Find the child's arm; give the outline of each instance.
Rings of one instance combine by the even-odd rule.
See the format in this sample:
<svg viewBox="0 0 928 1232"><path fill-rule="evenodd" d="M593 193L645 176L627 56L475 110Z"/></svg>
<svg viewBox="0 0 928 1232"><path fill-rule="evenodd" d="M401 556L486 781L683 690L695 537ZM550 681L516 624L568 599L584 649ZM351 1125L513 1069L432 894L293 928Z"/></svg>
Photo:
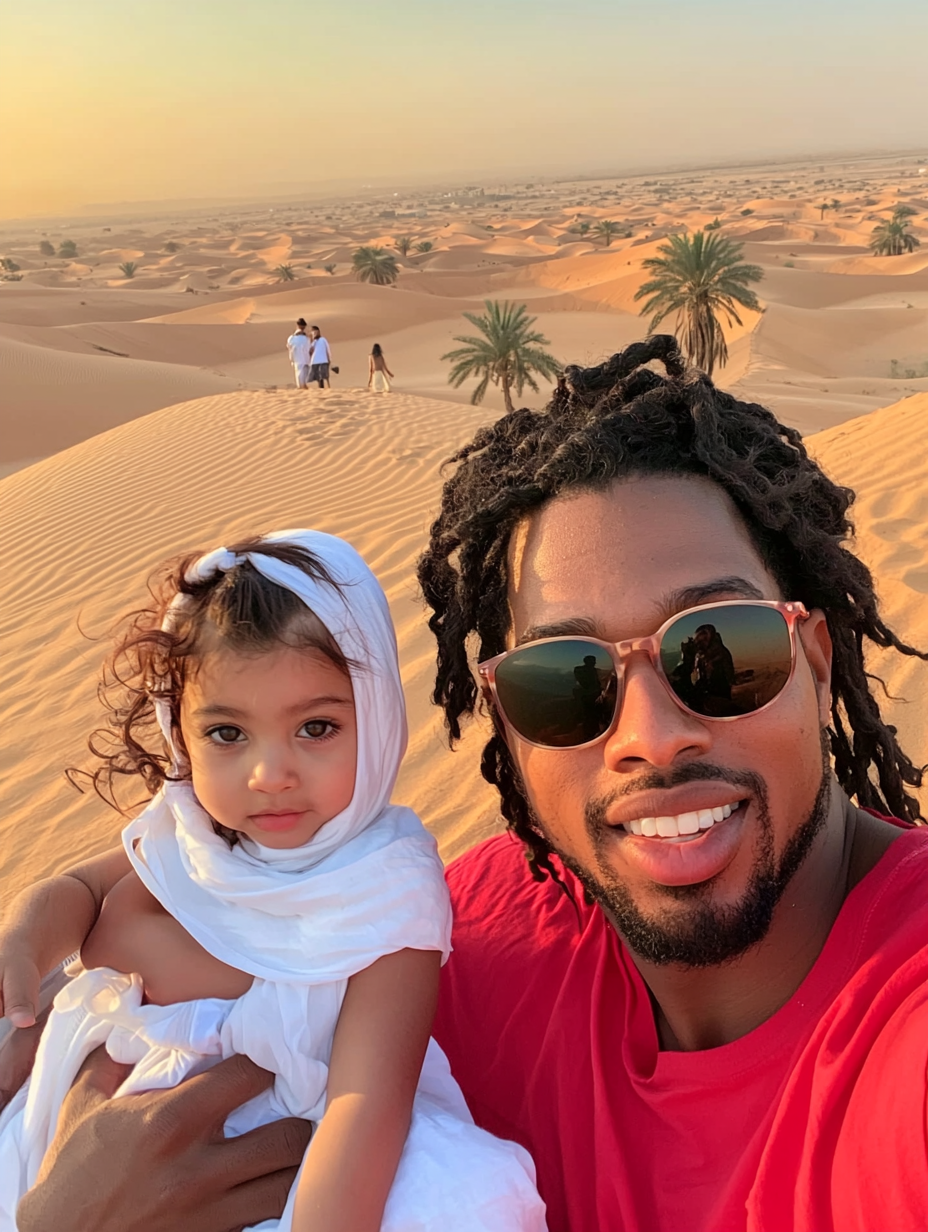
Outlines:
<svg viewBox="0 0 928 1232"><path fill-rule="evenodd" d="M124 850L120 847L40 882L16 896L8 906L0 933L0 1016L7 1016L16 1027L30 1027L35 1021L40 983L43 976L80 947L96 921L104 898L114 884L130 871L131 866Z"/></svg>
<svg viewBox="0 0 928 1232"><path fill-rule="evenodd" d="M382 958L350 979L335 1033L329 1071L326 1112L317 1130L298 1186L292 1232L380 1232L384 1208L409 1128L412 1106L436 1005L441 955L437 952L406 950Z"/></svg>

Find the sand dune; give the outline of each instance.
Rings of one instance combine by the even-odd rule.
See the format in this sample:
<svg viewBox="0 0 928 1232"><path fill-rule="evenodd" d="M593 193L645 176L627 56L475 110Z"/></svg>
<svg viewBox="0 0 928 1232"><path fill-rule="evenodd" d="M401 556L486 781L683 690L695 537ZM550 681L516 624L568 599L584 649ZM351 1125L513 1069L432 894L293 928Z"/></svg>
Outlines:
<svg viewBox="0 0 928 1232"><path fill-rule="evenodd" d="M900 638L924 652L928 649L928 427L928 394L920 394L806 439L808 447L833 478L857 490L853 515L856 527L856 549L875 575L884 617ZM878 649L871 655L868 667L885 682L891 700L880 705L898 728L900 743L917 764L928 763L928 663ZM928 783L920 795L923 813L928 814Z"/></svg>
<svg viewBox="0 0 928 1232"><path fill-rule="evenodd" d="M119 424L166 404L239 387L239 381L175 362L157 363L101 353L81 354L68 349L37 346L0 336L0 378L4 399L18 410L5 426L0 452L0 462L41 456Z"/></svg>
<svg viewBox="0 0 928 1232"><path fill-rule="evenodd" d="M398 394L386 398L355 391L307 394L294 391L228 393L161 410L95 437L0 482L5 538L0 576L5 579L0 629L9 665L3 684L6 722L1 733L4 807L0 820L7 890L115 842L121 822L93 794L78 796L61 777L64 765L85 763L84 740L98 715L94 683L108 628L118 613L143 601L146 575L164 557L261 529L308 524L346 536L368 559L387 589L398 631L404 683L409 700L411 740L396 796L420 811L439 838L444 856L452 856L498 825L494 797L478 775L479 730L453 756L445 747L437 714L428 702L434 651L413 582L413 568L437 500L440 462L488 416L485 410ZM928 646L924 597L928 592L928 396L922 395L809 439L810 448L836 478L860 488L857 516L860 551L877 573L888 617L901 636ZM928 665L892 662L885 655L873 660L895 698L885 706L912 755L924 757L928 746ZM904 440L909 469L900 479L899 442Z"/></svg>
<svg viewBox="0 0 928 1232"><path fill-rule="evenodd" d="M401 390L467 401L472 384L449 390L444 355L456 334L471 332L462 314L481 310L485 298L526 303L559 362L585 362L645 334L637 293L648 275L643 265L674 232L690 233L718 220L722 235L744 242L744 257L765 271L758 290L765 313L743 312L741 325L725 327L731 361L715 378L810 433L928 388L928 201L915 171L890 158L737 170L513 187L504 194L422 192L380 200L335 201L308 209L295 205L116 223L74 223L51 239L55 253L66 236L77 244L75 257L41 254L35 229L0 231L0 248L20 269L0 276L0 335L12 428L5 435L1 461L8 467L49 453L142 412L244 383L253 387L284 386L292 379L283 345L297 315L319 323L337 351L343 386L365 385L368 347L377 340L389 354ZM871 232L900 203L912 208L911 231L925 243L911 255L877 258L867 248ZM358 284L351 271L352 255L362 243L394 250L401 276L393 289ZM608 247L594 228L606 218L620 229ZM405 258L393 246L405 234L414 246ZM119 268L128 260L138 267L130 279ZM491 392L488 410L502 405Z"/></svg>

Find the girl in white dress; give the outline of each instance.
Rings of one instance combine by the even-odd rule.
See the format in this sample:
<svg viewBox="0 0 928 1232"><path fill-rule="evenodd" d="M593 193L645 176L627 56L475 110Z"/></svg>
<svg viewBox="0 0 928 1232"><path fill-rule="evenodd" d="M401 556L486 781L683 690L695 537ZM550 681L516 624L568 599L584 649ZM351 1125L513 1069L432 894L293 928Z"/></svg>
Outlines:
<svg viewBox="0 0 928 1232"><path fill-rule="evenodd" d="M350 545L315 531L288 531L222 548L168 569L152 610L135 613L111 660L109 684L116 687L105 744L94 782L101 791L125 774L138 776L154 797L123 833L122 847L28 890L16 900L0 939L0 979L16 1026L31 1025L40 975L79 949L44 1032L33 1076L0 1115L0 1232L15 1232L15 1205L35 1181L64 1097L87 1054L103 1043L115 1060L135 1066L118 1094L169 1087L238 1051L277 1075L273 1090L238 1109L225 1126L230 1136L287 1114L312 1119L314 1134L282 1218L258 1226L300 1232L544 1232L544 1212L527 1152L475 1127L441 1050L429 1037L440 967L450 949L450 907L436 845L413 812L388 803L406 742L405 710L386 596Z"/></svg>
<svg viewBox="0 0 928 1232"><path fill-rule="evenodd" d="M391 389L389 378L393 378L394 374L390 371L379 343L374 343L369 358L369 388L378 393L390 393Z"/></svg>

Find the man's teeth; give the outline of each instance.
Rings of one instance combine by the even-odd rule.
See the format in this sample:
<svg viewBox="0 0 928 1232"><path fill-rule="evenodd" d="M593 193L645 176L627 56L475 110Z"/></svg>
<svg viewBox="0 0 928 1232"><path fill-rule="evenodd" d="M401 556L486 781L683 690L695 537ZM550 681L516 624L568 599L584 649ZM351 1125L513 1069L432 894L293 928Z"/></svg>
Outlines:
<svg viewBox="0 0 928 1232"><path fill-rule="evenodd" d="M634 819L625 823L625 829L632 834L648 837L673 838L688 835L693 835L710 828L716 823L727 818L738 808L737 804L689 812L674 816L649 817Z"/></svg>

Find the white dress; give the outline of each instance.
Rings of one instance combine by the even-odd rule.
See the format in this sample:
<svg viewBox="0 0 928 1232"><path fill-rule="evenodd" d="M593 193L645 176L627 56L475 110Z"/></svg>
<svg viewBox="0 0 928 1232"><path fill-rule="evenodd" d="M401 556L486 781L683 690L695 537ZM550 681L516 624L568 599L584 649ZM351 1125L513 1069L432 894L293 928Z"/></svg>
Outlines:
<svg viewBox="0 0 928 1232"><path fill-rule="evenodd" d="M258 977L238 1000L206 999L164 1006L144 1004L140 977L105 969L85 970L75 962L71 979L55 1000L32 1077L0 1115L0 1232L15 1232L15 1208L21 1196L34 1184L41 1161L54 1135L59 1109L85 1057L101 1043L115 1060L135 1066L116 1096L171 1087L233 1053L243 1053L277 1076L272 1088L233 1113L225 1125L230 1137L284 1116L301 1116L317 1123L324 1115L328 1060L348 978L306 982ZM384 1214L383 1232L545 1232L544 1207L535 1189L533 1161L520 1146L496 1138L475 1126L441 1049L430 1041L414 1104L410 1131ZM426 908L420 919L442 917L431 898L441 898L443 883L433 841L408 810L392 809L365 833L368 852L345 867L357 885L377 868L399 874L413 894L396 901L400 917L410 901ZM201 813L186 784L172 784L125 832L136 868L150 887L179 868L182 849L167 842L171 812ZM390 950L404 931L414 943L424 946L426 935L408 911L409 920L376 920ZM338 909L322 892L314 931L332 929ZM290 1229L295 1185L282 1219L254 1225L263 1232ZM261 966L281 955L288 964L291 938L266 951L252 966ZM363 923L348 904L346 933L357 943ZM267 916L267 937L257 939L256 954L268 936L281 937L283 920ZM192 908L188 882L177 896L185 913ZM427 867L434 861L440 877L430 878ZM230 955L221 944L213 946L227 962ZM382 945L373 934L360 944ZM251 914L239 906L233 914Z"/></svg>

